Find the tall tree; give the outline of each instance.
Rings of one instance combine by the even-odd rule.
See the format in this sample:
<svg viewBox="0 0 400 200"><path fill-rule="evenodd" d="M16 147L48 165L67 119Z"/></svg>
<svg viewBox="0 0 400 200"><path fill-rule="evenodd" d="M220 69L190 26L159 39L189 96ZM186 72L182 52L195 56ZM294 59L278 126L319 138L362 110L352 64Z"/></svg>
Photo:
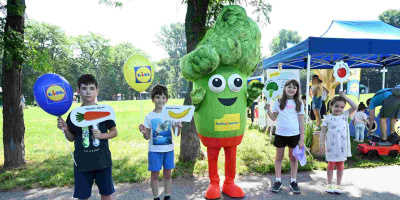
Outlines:
<svg viewBox="0 0 400 200"><path fill-rule="evenodd" d="M297 44L301 41L301 36L299 36L297 31L288 30L284 29L282 29L279 31L279 35L273 38L272 42L269 46L272 56L273 55L287 48L288 48L288 43Z"/></svg>
<svg viewBox="0 0 400 200"><path fill-rule="evenodd" d="M187 11L185 21L185 30L187 41L187 54L194 50L201 39L205 34L206 30L205 26L206 24L208 5L209 7L209 0L188 0L184 1L187 5ZM195 162L198 157L200 149L200 142L198 137L196 129L193 118L192 121L188 123L184 123L181 138L180 154L179 161L186 162L190 162L194 165ZM189 81L188 91L184 101L184 105L191 105L192 101L190 97L190 93L193 88L193 83Z"/></svg>
<svg viewBox="0 0 400 200"><path fill-rule="evenodd" d="M171 69L166 72L169 74L167 83L171 88L175 89L170 92L173 98L179 97L179 93L187 90L187 81L182 76L180 68L179 63L180 58L187 54L187 47L185 33L185 29L184 24L180 23L176 23L161 27L160 34L156 35L157 39L155 42L157 45L161 47L168 53L169 57L166 61L169 69Z"/></svg>
<svg viewBox="0 0 400 200"><path fill-rule="evenodd" d="M25 152L24 137L25 131L23 111L21 102L22 98L22 65L26 52L26 47L24 42L25 10L26 9L25 0L7 0L7 13L3 36L4 45L3 66L3 92L4 96L3 113L3 134L4 156L4 167L6 169L20 166L25 164Z"/></svg>
<svg viewBox="0 0 400 200"><path fill-rule="evenodd" d="M100 35L92 33L87 34L89 35L81 35L72 38L72 48L74 51L74 61L71 67L75 70L71 73L75 76L74 77L73 83L76 83L79 76L84 73L91 73L95 75L98 80L100 80L102 76L108 76L108 67L109 62L108 60L110 52L110 47L109 40ZM99 95L100 98L105 98L104 93L101 92ZM99 87L101 88L104 86L100 84Z"/></svg>
<svg viewBox="0 0 400 200"><path fill-rule="evenodd" d="M396 27L399 27L400 29L400 10L390 9L385 11L380 15L379 15L378 19L383 21Z"/></svg>
<svg viewBox="0 0 400 200"><path fill-rule="evenodd" d="M225 4L240 4L245 3L246 5L250 5L256 9L252 12L257 14L257 22L265 20L264 24L269 23L269 14L271 10L271 5L266 3L261 0L186 0L181 1L187 4L187 11L185 21L185 29L187 41L187 53L189 53L196 48L197 45L205 34L207 30L207 27L211 27L216 18L224 5ZM179 160L183 162L190 162L195 163L200 151L200 144L195 125L193 119L192 121L184 125L181 140L180 156ZM184 101L184 105L191 105L192 101L190 97L190 93L193 88L193 83L189 82L188 90Z"/></svg>
<svg viewBox="0 0 400 200"><path fill-rule="evenodd" d="M186 40L185 33L185 29L184 24L180 23L173 23L175 24L170 24L170 26L162 26L161 29L160 34L155 35L157 39L155 42L158 46L162 47L168 54L171 59L170 64L171 62L171 66L175 69L175 76L178 77L181 73L179 65L179 59L185 55L187 54Z"/></svg>
<svg viewBox="0 0 400 200"><path fill-rule="evenodd" d="M60 27L46 23L39 23L33 20L27 20L27 27L25 30L25 41L31 49L31 52L29 57L23 65L23 94L27 102L33 102L33 94L32 92L34 83L39 77L45 73L52 72L62 75L66 79L71 81L72 79L71 73L69 65L72 57L72 51L70 47L69 40L65 33Z"/></svg>

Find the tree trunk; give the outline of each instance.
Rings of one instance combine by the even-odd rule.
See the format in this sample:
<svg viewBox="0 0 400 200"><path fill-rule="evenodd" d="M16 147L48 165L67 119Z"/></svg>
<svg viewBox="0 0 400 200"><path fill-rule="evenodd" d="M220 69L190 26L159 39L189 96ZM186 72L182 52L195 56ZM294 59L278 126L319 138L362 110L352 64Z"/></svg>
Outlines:
<svg viewBox="0 0 400 200"><path fill-rule="evenodd" d="M209 0L188 0L187 4L188 4L186 17L185 20L185 27L187 43L187 53L189 53L195 49L200 40L205 34L205 30L206 18ZM188 123L184 123L181 137L181 141L180 154L179 161L184 162L190 162L195 163L200 151L200 143L199 139L193 118L192 121ZM189 85L184 102L184 105L191 105L192 101L190 97L190 93L193 87L193 83L189 81Z"/></svg>
<svg viewBox="0 0 400 200"><path fill-rule="evenodd" d="M24 136L25 130L22 103L22 68L23 58L22 54L24 46L24 24L25 4L25 0L7 0L7 11L6 24L4 30L4 42L5 44L3 62L3 92L4 96L3 117L3 134L4 156L4 168L7 169L24 165L25 163L25 155Z"/></svg>

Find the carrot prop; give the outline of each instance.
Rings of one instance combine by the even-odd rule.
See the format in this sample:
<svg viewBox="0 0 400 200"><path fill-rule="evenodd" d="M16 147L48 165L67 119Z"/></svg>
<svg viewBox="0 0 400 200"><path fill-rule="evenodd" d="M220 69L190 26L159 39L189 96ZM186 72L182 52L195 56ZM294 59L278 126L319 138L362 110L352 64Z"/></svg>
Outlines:
<svg viewBox="0 0 400 200"><path fill-rule="evenodd" d="M76 118L78 122L82 122L83 120L90 121L98 119L109 116L110 114L110 112L91 111L89 111L83 114L81 113L77 113Z"/></svg>
<svg viewBox="0 0 400 200"><path fill-rule="evenodd" d="M114 120L115 122L115 115L114 111L111 106L105 105L95 105L93 106L88 106L78 107L74 109L71 113L70 117L73 124L79 127L84 127L93 126L95 129L95 125L105 121L108 120Z"/></svg>

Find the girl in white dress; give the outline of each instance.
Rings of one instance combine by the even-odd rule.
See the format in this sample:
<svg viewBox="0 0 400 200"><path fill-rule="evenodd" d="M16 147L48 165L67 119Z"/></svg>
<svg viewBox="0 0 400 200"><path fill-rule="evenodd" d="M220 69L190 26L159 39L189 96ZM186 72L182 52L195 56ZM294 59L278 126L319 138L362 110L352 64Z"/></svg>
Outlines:
<svg viewBox="0 0 400 200"><path fill-rule="evenodd" d="M321 153L325 152L326 158L328 162L327 172L328 186L326 191L329 193L341 193L340 185L343 175L344 165L344 161L347 160L347 157L351 157L351 150L349 128L348 119L357 109L357 104L347 97L344 93L340 92L340 95L335 97L331 101L332 114L325 116L324 120L322 124L322 129L320 133L320 149ZM336 165L337 171L337 185L332 184L333 171ZM344 110L347 101L350 104L351 108L345 111Z"/></svg>

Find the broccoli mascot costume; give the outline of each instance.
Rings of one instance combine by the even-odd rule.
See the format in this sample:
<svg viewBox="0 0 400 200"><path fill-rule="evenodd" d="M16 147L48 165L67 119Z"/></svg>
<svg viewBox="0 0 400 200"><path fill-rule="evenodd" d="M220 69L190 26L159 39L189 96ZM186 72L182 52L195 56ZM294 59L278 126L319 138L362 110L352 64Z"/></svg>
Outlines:
<svg viewBox="0 0 400 200"><path fill-rule="evenodd" d="M246 15L245 9L239 6L225 6L218 17L214 29L209 29L194 51L183 57L180 61L180 65L183 76L187 79L194 82L194 86L191 96L195 109L194 118L199 137L207 149L210 184L207 190L205 197L209 199L221 198L217 164L219 152L222 146L225 151L225 179L222 191L230 197L244 197L245 195L242 189L234 183L236 167L236 159L237 145L241 144L246 124L246 107L251 106L255 99L259 96L264 85L260 83L254 83L247 89L247 78L252 75L260 60L260 43L261 33L256 23Z"/></svg>

